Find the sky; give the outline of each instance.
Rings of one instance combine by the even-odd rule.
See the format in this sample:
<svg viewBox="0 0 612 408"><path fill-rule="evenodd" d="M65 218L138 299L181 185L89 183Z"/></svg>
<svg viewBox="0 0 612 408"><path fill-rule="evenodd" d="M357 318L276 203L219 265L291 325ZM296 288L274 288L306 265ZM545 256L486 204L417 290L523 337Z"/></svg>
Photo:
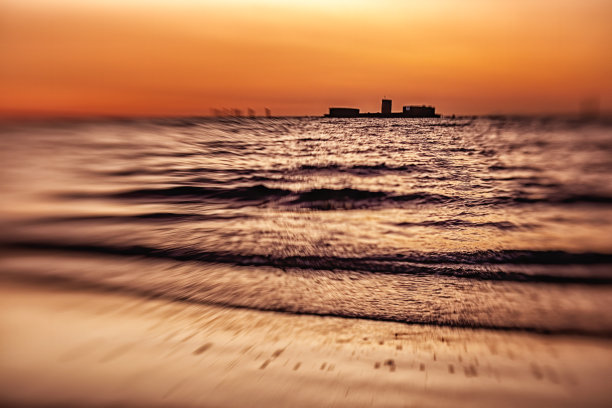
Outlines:
<svg viewBox="0 0 612 408"><path fill-rule="evenodd" d="M587 108L612 113L612 0L312 0L306 1L274 0L120 0L1 0L0 5L0 117L210 115L211 109L234 108L262 113L267 106L274 115L322 115L331 106L359 107L363 111L380 111L380 98L392 98L395 112L409 104L433 104L440 113L449 115L510 114L573 114Z"/></svg>

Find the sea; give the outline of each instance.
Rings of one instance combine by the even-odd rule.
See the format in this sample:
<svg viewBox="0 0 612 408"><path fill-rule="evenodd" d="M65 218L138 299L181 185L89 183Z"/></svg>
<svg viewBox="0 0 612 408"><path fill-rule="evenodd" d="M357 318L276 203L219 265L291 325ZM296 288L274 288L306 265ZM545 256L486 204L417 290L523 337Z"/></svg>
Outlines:
<svg viewBox="0 0 612 408"><path fill-rule="evenodd" d="M276 312L401 322L411 324L540 333L544 335L612 336L612 120L557 117L500 117L441 118L437 119L331 118L184 118L61 120L41 122L9 122L1 124L0 278L42 285L193 303Z"/></svg>

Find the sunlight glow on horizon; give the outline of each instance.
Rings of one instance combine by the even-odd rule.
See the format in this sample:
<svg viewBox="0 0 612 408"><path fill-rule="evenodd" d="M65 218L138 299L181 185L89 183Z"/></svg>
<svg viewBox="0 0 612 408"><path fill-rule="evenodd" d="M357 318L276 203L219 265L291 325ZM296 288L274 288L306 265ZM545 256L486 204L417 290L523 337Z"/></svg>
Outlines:
<svg viewBox="0 0 612 408"><path fill-rule="evenodd" d="M523 0L491 2L438 0L426 3L391 0L351 2L347 1L283 2L278 0L180 1L91 2L30 0L21 2L9 0L0 5L0 52L3 57L0 67L0 115L208 115L211 108L253 108L261 114L266 106L278 115L323 114L331 105L345 105L375 111L383 94L393 99L395 111L401 104L434 104L442 114L530 113L577 113L582 100L597 98L602 110L612 111L612 29L608 22L612 5L604 0L577 2L544 0L535 4Z"/></svg>

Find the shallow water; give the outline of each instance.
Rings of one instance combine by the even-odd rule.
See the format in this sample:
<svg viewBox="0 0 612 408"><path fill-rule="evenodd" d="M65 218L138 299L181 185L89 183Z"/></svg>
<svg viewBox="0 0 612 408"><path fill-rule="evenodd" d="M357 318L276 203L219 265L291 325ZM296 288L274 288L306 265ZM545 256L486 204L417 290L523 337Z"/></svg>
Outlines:
<svg viewBox="0 0 612 408"><path fill-rule="evenodd" d="M2 201L0 205L3 275L42 282L124 292L187 301L278 311L390 320L402 322L604 336L612 335L612 123L537 118L421 119L324 119L318 118L246 119L169 119L6 125L2 129Z"/></svg>

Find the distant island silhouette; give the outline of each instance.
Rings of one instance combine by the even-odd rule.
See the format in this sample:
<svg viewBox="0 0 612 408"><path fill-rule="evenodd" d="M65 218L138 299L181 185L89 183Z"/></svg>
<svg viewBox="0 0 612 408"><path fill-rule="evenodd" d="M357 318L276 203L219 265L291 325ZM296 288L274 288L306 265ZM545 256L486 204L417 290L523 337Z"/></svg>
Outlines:
<svg viewBox="0 0 612 408"><path fill-rule="evenodd" d="M392 100L388 99L382 99L381 112L369 113L360 113L359 108L333 107L329 107L329 113L324 115L324 117L337 118L373 117L384 118L438 118L441 116L435 112L435 107L422 105L422 106L411 105L403 106L402 112L392 112Z"/></svg>

